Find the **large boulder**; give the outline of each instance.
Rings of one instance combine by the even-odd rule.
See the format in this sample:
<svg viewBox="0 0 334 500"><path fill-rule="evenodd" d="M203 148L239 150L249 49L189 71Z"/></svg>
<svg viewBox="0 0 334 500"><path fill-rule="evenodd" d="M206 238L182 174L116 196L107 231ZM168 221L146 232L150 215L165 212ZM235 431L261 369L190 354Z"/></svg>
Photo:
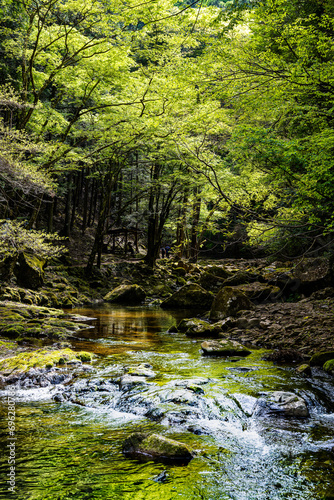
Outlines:
<svg viewBox="0 0 334 500"><path fill-rule="evenodd" d="M261 399L258 401L254 410L254 415L263 417L272 416L303 418L310 416L306 403L304 399L291 392L276 391L268 396L266 399Z"/></svg>
<svg viewBox="0 0 334 500"><path fill-rule="evenodd" d="M173 463L180 463L184 464L189 462L193 458L194 454L188 446L183 443L165 437L157 434L134 433L126 439L123 445L123 453L128 456L146 460L156 460L165 461Z"/></svg>
<svg viewBox="0 0 334 500"><path fill-rule="evenodd" d="M210 308L214 297L212 293L205 291L203 288L196 284L186 284L176 292L166 299L161 303L161 307L167 309L172 309L176 308L181 309L196 309L205 310Z"/></svg>
<svg viewBox="0 0 334 500"><path fill-rule="evenodd" d="M218 293L215 298L212 305L210 312L210 320L214 321L218 321L225 318L229 316L234 316L241 310L249 310L254 309L254 306L245 294L236 288L232 287L223 287Z"/></svg>
<svg viewBox="0 0 334 500"><path fill-rule="evenodd" d="M230 340L222 340L220 341L206 341L201 344L201 346L204 355L215 356L240 356L245 357L252 353L245 347L236 341Z"/></svg>
<svg viewBox="0 0 334 500"><path fill-rule="evenodd" d="M184 333L190 337L206 337L213 338L218 337L222 330L219 324L213 325L206 321L195 318L188 319L184 319L177 325L177 330Z"/></svg>
<svg viewBox="0 0 334 500"><path fill-rule="evenodd" d="M37 258L37 257L31 254L24 252L19 255L16 265L14 269L14 273L17 279L17 284L22 287L32 289L34 290L39 288L43 285L44 281L44 271L46 264L46 260Z"/></svg>
<svg viewBox="0 0 334 500"><path fill-rule="evenodd" d="M121 285L116 288L107 294L104 298L105 301L111 303L115 303L127 305L134 305L139 304L145 300L146 294L142 287L138 285L134 284L135 285Z"/></svg>

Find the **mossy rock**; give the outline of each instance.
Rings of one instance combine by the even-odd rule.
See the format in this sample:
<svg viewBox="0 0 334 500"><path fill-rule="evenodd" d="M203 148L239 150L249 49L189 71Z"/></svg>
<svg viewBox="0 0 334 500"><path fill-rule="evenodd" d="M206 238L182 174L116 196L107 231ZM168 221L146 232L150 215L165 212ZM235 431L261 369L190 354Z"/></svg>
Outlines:
<svg viewBox="0 0 334 500"><path fill-rule="evenodd" d="M69 320L67 315L63 311L55 309L36 306L19 304L11 302L0 303L0 332L5 336L11 337L25 334L28 337L59 337L64 338L74 331L88 327L87 325L76 321Z"/></svg>
<svg viewBox="0 0 334 500"><path fill-rule="evenodd" d="M48 365L49 366L57 364L64 364L67 362L79 359L79 355L85 355L92 356L86 352L78 353L68 348L58 350L40 349L30 352L19 353L14 356L6 358L0 361L0 372L7 373L19 373L26 372L31 368L44 368Z"/></svg>
<svg viewBox="0 0 334 500"><path fill-rule="evenodd" d="M311 368L309 364L303 364L299 366L298 366L296 370L297 372L298 373L302 375L311 376L312 374Z"/></svg>
<svg viewBox="0 0 334 500"><path fill-rule="evenodd" d="M198 285L196 284L189 284L184 286L161 303L161 307L167 309L194 309L205 310L210 308L214 297L212 293L208 292Z"/></svg>
<svg viewBox="0 0 334 500"><path fill-rule="evenodd" d="M323 368L327 373L334 374L334 359L329 359L331 360L326 361L324 365L323 364Z"/></svg>
<svg viewBox="0 0 334 500"><path fill-rule="evenodd" d="M182 277L184 277L187 273L186 269L183 267L175 267L177 268L173 269L172 273L175 275Z"/></svg>
<svg viewBox="0 0 334 500"><path fill-rule="evenodd" d="M186 280L183 277L177 276L175 282L176 280L177 285L182 286L184 286L186 284Z"/></svg>
<svg viewBox="0 0 334 500"><path fill-rule="evenodd" d="M39 288L43 285L44 279L44 271L46 264L46 260L37 258L35 255L30 254L26 252L20 254L16 265L14 271L19 285L34 290Z"/></svg>
<svg viewBox="0 0 334 500"><path fill-rule="evenodd" d="M334 351L329 351L325 352L318 352L313 355L310 360L310 365L313 366L322 366L328 361L334 359Z"/></svg>
<svg viewBox="0 0 334 500"><path fill-rule="evenodd" d="M146 293L143 288L138 285L134 284L135 285L121 285L116 288L107 294L104 298L105 301L111 303L115 303L127 305L134 305L142 303L146 297Z"/></svg>
<svg viewBox="0 0 334 500"><path fill-rule="evenodd" d="M152 459L165 462L176 463L180 463L184 464L189 462L194 456L194 454L190 447L185 444L178 441L167 438L158 434L154 434L134 433L126 439L123 445L123 453L128 456L139 458L146 460Z"/></svg>
<svg viewBox="0 0 334 500"><path fill-rule="evenodd" d="M7 340L3 341L4 340L0 340L0 353L3 353L9 350L12 350L17 348L17 343L15 342L11 342Z"/></svg>
<svg viewBox="0 0 334 500"><path fill-rule="evenodd" d="M192 338L201 337L208 337L213 338L218 337L221 329L219 325L213 325L207 322L208 321L201 320L197 318L192 318L188 319L184 319L178 324L177 329L180 332L184 332L189 337L194 337Z"/></svg>
<svg viewBox="0 0 334 500"><path fill-rule="evenodd" d="M199 285L203 287L205 289L210 291L214 291L221 287L223 284L224 280L225 279L215 275L208 271L205 271L201 276L199 280Z"/></svg>
<svg viewBox="0 0 334 500"><path fill-rule="evenodd" d="M206 341L201 344L201 346L204 355L213 356L231 357L232 356L240 356L245 357L252 353L246 347L239 343L235 341L231 340L223 340L221 341Z"/></svg>
<svg viewBox="0 0 334 500"><path fill-rule="evenodd" d="M21 302L21 296L17 288L9 287L10 286L6 287L0 291L0 300L4 301L8 301Z"/></svg>
<svg viewBox="0 0 334 500"><path fill-rule="evenodd" d="M26 329L23 325L13 323L15 324L11 324L1 327L0 330L1 332L4 336L15 337L19 336L25 333Z"/></svg>
<svg viewBox="0 0 334 500"><path fill-rule="evenodd" d="M215 298L212 305L209 316L210 320L214 321L218 321L227 317L231 316L235 316L241 310L250 310L254 309L254 305L252 303L244 293L234 287L226 287L224 286L218 293Z"/></svg>
<svg viewBox="0 0 334 500"><path fill-rule="evenodd" d="M93 358L93 355L91 353L84 351L80 351L80 352L76 354L76 358L82 361L83 362L91 362Z"/></svg>

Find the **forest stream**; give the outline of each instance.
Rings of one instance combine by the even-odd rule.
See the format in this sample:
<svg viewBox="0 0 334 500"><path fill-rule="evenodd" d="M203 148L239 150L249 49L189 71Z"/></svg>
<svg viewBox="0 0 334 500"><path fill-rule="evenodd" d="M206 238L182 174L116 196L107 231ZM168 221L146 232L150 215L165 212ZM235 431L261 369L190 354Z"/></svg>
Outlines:
<svg viewBox="0 0 334 500"><path fill-rule="evenodd" d="M129 500L279 500L334 500L334 379L322 371L313 369L312 378L299 375L293 365L279 365L263 360L266 351L249 346L252 354L244 358L223 358L203 356L200 348L201 340L188 338L184 334L167 332L170 327L187 315L187 311L166 312L158 308L104 306L94 309L77 309L72 312L89 317L89 329L78 331L72 348L91 352L96 355L91 365L70 380L50 387L16 390L16 499L21 500L92 499ZM121 446L128 436L137 431L154 432L187 444L195 451L193 459L187 464L176 465L151 460L144 462L123 455ZM262 412L260 401L273 391L291 392L303 398L309 411L308 418L287 418ZM9 499L6 482L8 471L7 427L5 398L7 391L2 390L1 395L1 499ZM122 377L126 371L139 365L146 367L150 375L141 383L132 383Z"/></svg>

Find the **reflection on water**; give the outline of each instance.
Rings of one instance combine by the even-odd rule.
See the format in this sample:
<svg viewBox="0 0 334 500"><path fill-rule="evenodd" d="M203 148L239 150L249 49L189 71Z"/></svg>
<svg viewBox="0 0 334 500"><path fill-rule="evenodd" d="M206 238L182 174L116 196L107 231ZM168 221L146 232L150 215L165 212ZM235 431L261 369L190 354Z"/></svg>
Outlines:
<svg viewBox="0 0 334 500"><path fill-rule="evenodd" d="M0 499L16 498L20 500L63 500L68 499L91 500L176 500L328 500L334 498L334 411L333 380L320 372L311 379L302 379L292 368L276 366L261 359L264 352L256 350L247 358L237 361L225 359L201 357L199 340L188 339L184 334L171 334L166 331L186 313L170 314L159 309L127 308L106 306L96 309L79 309L72 312L96 318L88 323L94 327L78 332L74 348L88 350L98 355L91 372L85 374L80 382L93 381L94 390L86 398L87 407L71 403L55 403L46 389L39 391L18 391L16 397L17 419L17 495L9 497L6 482L8 472L6 407L2 393L0 412L1 457L0 466L1 482ZM206 379L201 407L192 406L184 424L179 426L151 420L140 414L139 406L131 406L131 390L123 407L117 404L120 389L105 395L98 390L98 380L109 381L124 372L124 366L132 366L149 361L157 375L148 385L134 393L139 405L143 398L150 399L169 411L172 404L167 398L173 388L182 389L182 384L191 378ZM120 451L125 437L137 430L159 432L192 445L198 451L196 456L185 468L151 462L143 463L125 458ZM300 421L270 420L259 421L250 416L259 394L272 390L288 390L303 395L310 409L311 418ZM190 431L190 427L205 430L200 435ZM181 411L184 407L181 401L174 406ZM163 471L162 482L158 479Z"/></svg>
<svg viewBox="0 0 334 500"><path fill-rule="evenodd" d="M163 311L159 308L141 309L143 308L126 308L106 305L98 309L75 309L70 311L76 314L80 314L94 318L88 323L95 328L79 331L80 338L75 344L76 348L83 350L89 350L95 354L108 355L126 351L130 345L134 347L138 350L145 349L148 344L157 344L161 343L161 338L156 334L167 329L184 316L179 312L175 312L173 315Z"/></svg>

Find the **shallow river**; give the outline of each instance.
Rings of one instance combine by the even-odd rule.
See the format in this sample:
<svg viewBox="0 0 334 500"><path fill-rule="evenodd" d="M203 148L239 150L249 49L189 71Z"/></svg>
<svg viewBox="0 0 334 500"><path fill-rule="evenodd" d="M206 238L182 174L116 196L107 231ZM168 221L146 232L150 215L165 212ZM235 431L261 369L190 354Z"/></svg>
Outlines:
<svg viewBox="0 0 334 500"><path fill-rule="evenodd" d="M202 357L200 350L200 341L187 338L184 334L171 334L166 330L187 314L165 312L158 308L118 308L105 306L98 309L77 309L72 312L96 318L88 323L95 327L78 332L74 349L90 351L97 355L92 370L82 374L76 382L78 387L86 387L77 402L55 402L52 397L59 387L16 391L16 494L8 493L6 481L8 472L8 433L4 390L0 392L1 410L1 480L0 499L59 500L71 499L182 500L327 500L334 499L334 380L322 372L314 372L312 379L298 376L293 367L284 367L262 360L264 350L254 350L249 357L237 360ZM151 461L144 463L122 456L122 442L131 432L154 431L189 444L196 450L196 457L187 465L168 465ZM306 400L311 417L301 420L257 417L252 415L255 403L261 395L278 390L294 392ZM124 373L124 367L131 367L148 362L157 375L145 385L120 393L119 387L108 383ZM201 388L199 396L185 389L188 383ZM147 402L157 402L157 408L147 417ZM159 418L151 418L155 410Z"/></svg>

